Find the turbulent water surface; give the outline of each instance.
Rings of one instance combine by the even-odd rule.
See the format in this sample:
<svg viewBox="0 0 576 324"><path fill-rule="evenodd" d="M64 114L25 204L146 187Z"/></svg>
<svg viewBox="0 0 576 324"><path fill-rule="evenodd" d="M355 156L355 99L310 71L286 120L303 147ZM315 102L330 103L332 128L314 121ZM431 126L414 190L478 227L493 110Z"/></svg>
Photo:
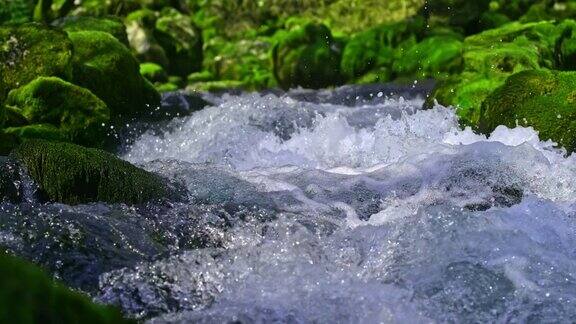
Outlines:
<svg viewBox="0 0 576 324"><path fill-rule="evenodd" d="M18 205L4 204L0 212L1 244L46 266L69 284L91 293L98 301L119 305L127 314L156 323L173 322L306 322L395 323L418 322L576 322L576 161L550 143L540 141L533 129L500 127L488 138L460 128L453 110L438 106L430 110L420 110L422 100L387 99L383 92L374 92L365 100L348 101L325 94L287 96L252 94L214 98L217 104L140 136L126 149L123 158L183 184L189 190L190 202L131 207L99 204L72 207L58 204L38 205L31 201Z"/></svg>

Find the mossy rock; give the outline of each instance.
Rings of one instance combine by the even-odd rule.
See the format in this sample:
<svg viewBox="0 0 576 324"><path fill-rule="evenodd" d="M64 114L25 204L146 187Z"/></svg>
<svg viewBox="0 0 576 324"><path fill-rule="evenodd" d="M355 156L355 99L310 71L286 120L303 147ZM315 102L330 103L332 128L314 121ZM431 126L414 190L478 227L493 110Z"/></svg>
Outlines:
<svg viewBox="0 0 576 324"><path fill-rule="evenodd" d="M387 25L378 26L356 34L348 41L344 49L341 64L341 69L344 76L349 80L356 78L376 68L386 68L391 69L397 49L410 46L418 41L419 34L423 32L425 26L423 20L419 18L414 18L403 22Z"/></svg>
<svg viewBox="0 0 576 324"><path fill-rule="evenodd" d="M121 20L113 16L109 16L104 18L90 17L84 17L82 16L78 17L72 16L63 18L52 23L54 25L68 32L89 31L99 31L108 33L112 35L122 43L127 46L129 45L126 28Z"/></svg>
<svg viewBox="0 0 576 324"><path fill-rule="evenodd" d="M178 75L184 77L193 72L199 71L202 67L203 53L203 45L201 32L193 22L191 17L187 16L172 8L164 8L161 12L159 17L156 21L154 34L159 44L164 50L169 60L168 72L173 75Z"/></svg>
<svg viewBox="0 0 576 324"><path fill-rule="evenodd" d="M160 96L153 86L140 75L139 64L128 48L108 33L93 31L84 31L68 33L75 47L74 63L74 83L88 89L106 103L110 110L111 117L118 117L127 118L143 114L160 105Z"/></svg>
<svg viewBox="0 0 576 324"><path fill-rule="evenodd" d="M340 63L342 55L342 44L335 39L326 25L309 24L301 28L277 35L277 42L273 49L272 54L274 73L279 85L286 89L299 86L315 89L338 85L342 83L343 79L340 68Z"/></svg>
<svg viewBox="0 0 576 324"><path fill-rule="evenodd" d="M0 285L2 289L0 293L0 301L3 305L0 309L0 322L5 323L132 323L132 321L123 318L120 312L114 308L95 304L86 297L78 293L65 288L62 284L54 282L52 278L48 277L40 268L16 257L0 253Z"/></svg>
<svg viewBox="0 0 576 324"><path fill-rule="evenodd" d="M145 77L148 81L153 82L159 82L163 83L168 81L168 76L166 72L163 67L155 63L148 62L140 64L140 74Z"/></svg>
<svg viewBox="0 0 576 324"><path fill-rule="evenodd" d="M0 0L0 24L20 24L25 23L31 21L33 15L34 7L34 0Z"/></svg>
<svg viewBox="0 0 576 324"><path fill-rule="evenodd" d="M446 78L451 75L461 72L463 63L463 42L454 36L434 36L425 39L421 42L410 48L401 55L397 55L393 65L393 70L397 77L420 79L433 78L437 80Z"/></svg>
<svg viewBox="0 0 576 324"><path fill-rule="evenodd" d="M102 150L85 148L74 144L53 142L42 140L27 140L12 152L14 157L21 162L31 177L39 186L41 191L48 200L71 204L99 202L137 204L169 197L170 191L161 178L155 175L136 167L125 161L119 159L113 155Z"/></svg>
<svg viewBox="0 0 576 324"><path fill-rule="evenodd" d="M26 84L40 76L56 76L70 81L72 74L72 66L73 46L65 32L37 24L24 24L26 25L0 27L0 88L0 100L3 92L5 95L9 90L17 88Z"/></svg>
<svg viewBox="0 0 576 324"><path fill-rule="evenodd" d="M63 130L51 124L32 124L34 125L16 126L12 127L8 127L4 129L4 133L10 135L15 136L19 142L26 139L43 139L57 141L69 142L70 139L67 133Z"/></svg>
<svg viewBox="0 0 576 324"><path fill-rule="evenodd" d="M490 133L499 125L504 125L509 127L522 126L530 126L539 132L540 140L552 140L565 148L570 152L574 152L576 148L576 72L563 72L543 70L532 70L518 73L509 77L503 86L495 90L482 104L479 126L479 130L485 133Z"/></svg>
<svg viewBox="0 0 576 324"><path fill-rule="evenodd" d="M207 70L204 75L196 75L197 80L192 79L189 83L219 80L233 80L240 81L246 85L246 87L255 90L266 88L271 88L277 86L276 80L272 72L273 68L270 58L270 51L272 47L272 42L269 38L261 37L231 41L218 37L209 40L206 44L204 59L204 65Z"/></svg>
<svg viewBox="0 0 576 324"><path fill-rule="evenodd" d="M543 68L554 69L562 68L564 64L559 49L564 41L568 39L567 33L574 29L576 23L570 19L562 22L512 23L468 37L464 40L463 71L458 75L452 75L448 81L439 83L425 106L430 107L434 100L445 106L455 106L462 124L477 127L480 116L480 107L485 98L497 88L501 86L510 75L523 71Z"/></svg>
<svg viewBox="0 0 576 324"><path fill-rule="evenodd" d="M137 58L142 62L152 62L160 65L166 69L169 67L170 62L166 52L158 42L154 34L155 26L158 16L157 12L147 9L143 9L130 13L125 19L125 23L130 47Z"/></svg>
<svg viewBox="0 0 576 324"><path fill-rule="evenodd" d="M51 130L47 132L50 136L46 139L61 139L89 146L99 146L103 145L104 131L102 125L110 120L110 112L106 104L88 90L54 77L41 77L24 86L11 91L6 101L6 105L22 115L30 124L47 124L56 127L57 133ZM27 134L34 133L32 137L40 136L47 131L43 128L38 132L34 132L36 125L31 126L25 126L18 131L12 132L28 138ZM22 126L12 124L8 122L5 126ZM55 133L60 135L54 138Z"/></svg>

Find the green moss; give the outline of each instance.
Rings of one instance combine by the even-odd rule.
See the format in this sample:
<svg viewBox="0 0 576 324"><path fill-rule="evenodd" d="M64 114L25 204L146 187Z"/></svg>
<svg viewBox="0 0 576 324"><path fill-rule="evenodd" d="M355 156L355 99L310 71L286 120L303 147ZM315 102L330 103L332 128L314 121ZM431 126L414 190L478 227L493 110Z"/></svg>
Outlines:
<svg viewBox="0 0 576 324"><path fill-rule="evenodd" d="M28 125L29 121L24 117L21 110L17 108L10 106L5 106L4 113L4 126L8 127L12 127L16 126L16 127Z"/></svg>
<svg viewBox="0 0 576 324"><path fill-rule="evenodd" d="M88 89L106 103L109 107L111 117L120 116L125 118L144 113L159 105L160 97L153 87L140 75L138 62L124 45L108 33L92 31L74 32L69 34L76 50L74 58L74 83Z"/></svg>
<svg viewBox="0 0 576 324"><path fill-rule="evenodd" d="M571 152L575 152L576 146L576 72L563 72L540 70L531 71L523 71L508 78L503 86L497 89L489 95L482 105L479 129L485 133L490 133L499 125L514 127L518 125L534 127L539 133L540 139L545 140L551 139Z"/></svg>
<svg viewBox="0 0 576 324"><path fill-rule="evenodd" d="M0 0L0 24L19 24L28 22L32 19L34 7L34 0Z"/></svg>
<svg viewBox="0 0 576 324"><path fill-rule="evenodd" d="M329 29L325 25L308 24L305 27L276 35L277 42L273 49L272 55L274 71L274 74L280 86L284 88L288 88L300 86L307 88L321 88L341 84L343 79L340 69L340 63L342 52L342 46L338 41L334 39Z"/></svg>
<svg viewBox="0 0 576 324"><path fill-rule="evenodd" d="M120 312L113 308L94 304L86 297L78 293L74 292L55 282L34 265L15 257L1 253L0 258L0 302L2 306L0 310L0 322L5 323L127 323L132 322L121 317Z"/></svg>
<svg viewBox="0 0 576 324"><path fill-rule="evenodd" d="M27 139L43 139L57 141L70 141L68 134L64 131L53 125L49 124L33 124L35 125L30 125L15 127L9 127L4 129L4 133L15 136L20 141Z"/></svg>
<svg viewBox="0 0 576 324"><path fill-rule="evenodd" d="M171 92L179 90L180 88L177 84L171 83L161 83L159 84L158 84L154 87L160 92Z"/></svg>
<svg viewBox="0 0 576 324"><path fill-rule="evenodd" d="M220 38L212 38L206 45L205 57L204 64L209 73L213 74L213 79L226 80L233 80L240 81L245 84L247 88L254 89L259 89L273 87L277 86L272 70L272 63L270 59L271 40L269 38L260 37L253 39L245 39L238 41L230 41ZM191 82L198 82L213 81L202 77L199 80Z"/></svg>
<svg viewBox="0 0 576 324"><path fill-rule="evenodd" d="M212 72L208 71L209 70L204 70L204 71L192 73L187 78L187 82L190 84L198 82L202 82L213 81L215 77Z"/></svg>
<svg viewBox="0 0 576 324"><path fill-rule="evenodd" d="M234 89L245 89L245 85L243 82L234 80L221 80L217 81L200 82L189 85L185 90L192 91L218 92Z"/></svg>
<svg viewBox="0 0 576 324"><path fill-rule="evenodd" d="M344 49L341 64L341 68L342 72L347 79L354 79L375 68L391 68L393 62L396 49L400 47L406 47L417 42L417 35L423 31L424 23L423 19L411 19L406 21L390 25L384 25L378 26L354 35L347 43Z"/></svg>
<svg viewBox="0 0 576 324"><path fill-rule="evenodd" d="M53 23L55 25L68 32L89 31L97 31L106 32L112 35L122 43L127 46L129 45L126 30L126 28L121 20L113 16L109 16L104 18L88 17L67 17Z"/></svg>
<svg viewBox="0 0 576 324"><path fill-rule="evenodd" d="M17 88L30 82L39 76L55 76L70 80L72 73L72 59L73 47L65 32L36 24L27 24L19 26L8 26L0 27L0 85L5 89L0 89L0 97L9 90Z"/></svg>
<svg viewBox="0 0 576 324"><path fill-rule="evenodd" d="M27 140L12 153L23 164L29 174L49 200L70 204L93 202L124 203L135 204L168 197L168 190L159 177L136 167L125 161L119 159L113 155L102 150L85 148L73 144L52 142L41 140Z"/></svg>
<svg viewBox="0 0 576 324"><path fill-rule="evenodd" d="M518 23L511 23L496 29L486 31L466 38L464 42L464 64L462 74L451 76L450 81L438 84L427 104L429 107L435 98L441 105L458 107L457 111L462 123L476 127L479 121L481 104L488 95L498 87L511 75L526 70L546 68L552 69L561 68L565 64L561 54L558 50L564 41L568 44L569 36L575 25L575 21L567 20L559 23L551 22L541 22L524 24Z"/></svg>
<svg viewBox="0 0 576 324"><path fill-rule="evenodd" d="M101 146L103 139L103 130L101 125L108 122L110 118L110 112L105 103L88 90L54 77L40 77L28 84L9 93L6 103L11 108L20 112L30 124L46 124L53 125L58 131L59 137L51 136L47 139L65 139L77 143L92 146ZM28 126L21 129L18 134L24 135L31 132ZM34 132L35 137L45 132L45 126L40 132ZM46 133L52 134L56 132L52 130ZM8 126L18 126L9 123Z"/></svg>
<svg viewBox="0 0 576 324"><path fill-rule="evenodd" d="M419 79L431 78L440 79L446 78L450 75L461 72L463 61L462 55L463 53L463 44L459 39L451 36L435 36L426 39L405 51L402 55L398 55L393 65L393 70L397 76Z"/></svg>
<svg viewBox="0 0 576 324"><path fill-rule="evenodd" d="M149 63L144 63L140 64L140 74L145 77L145 78L151 82L165 82L168 80L168 76L163 68L159 65L154 63L151 63L147 62Z"/></svg>
<svg viewBox="0 0 576 324"><path fill-rule="evenodd" d="M200 71L202 64L202 50L203 44L200 30L195 26L191 18L183 14L172 8L164 8L156 22L154 35L160 45L164 50L169 60L168 73L175 75L179 75L184 77L193 72Z"/></svg>

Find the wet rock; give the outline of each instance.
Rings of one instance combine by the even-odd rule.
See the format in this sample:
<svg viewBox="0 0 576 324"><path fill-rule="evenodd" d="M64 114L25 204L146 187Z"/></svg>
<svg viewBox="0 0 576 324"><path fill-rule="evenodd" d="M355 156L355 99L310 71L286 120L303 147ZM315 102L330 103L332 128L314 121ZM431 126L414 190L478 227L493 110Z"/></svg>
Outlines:
<svg viewBox="0 0 576 324"><path fill-rule="evenodd" d="M29 140L20 145L13 153L14 157L21 163L31 177L38 185L42 193L48 200L72 204L92 202L102 202L136 204L154 200L170 198L173 193L160 177L145 171L117 158L111 154L100 150L84 148L73 144L59 143L40 140Z"/></svg>
<svg viewBox="0 0 576 324"><path fill-rule="evenodd" d="M176 92L168 92L163 94L160 108L153 112L150 117L154 119L170 119L176 117L181 117L189 115L194 112L202 109L213 104L203 98L201 94L196 93Z"/></svg>

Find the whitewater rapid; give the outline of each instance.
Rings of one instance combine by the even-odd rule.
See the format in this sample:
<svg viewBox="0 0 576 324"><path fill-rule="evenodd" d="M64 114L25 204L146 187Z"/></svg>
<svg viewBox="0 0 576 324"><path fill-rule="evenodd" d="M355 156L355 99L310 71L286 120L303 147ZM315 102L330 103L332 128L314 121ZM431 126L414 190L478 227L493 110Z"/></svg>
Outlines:
<svg viewBox="0 0 576 324"><path fill-rule="evenodd" d="M218 104L172 122L161 132L147 132L127 149L124 158L186 185L193 205L219 206L221 212L189 212L189 206L174 206L170 213L190 213L202 221L205 240L218 242L203 248L180 250L177 254L102 274L97 300L119 305L128 313L154 322L337 323L492 322L572 322L576 320L576 161L549 142L541 142L533 129L500 127L489 137L476 134L469 128L462 130L452 109L439 106L421 111L422 100L384 99L381 92L373 94L377 101L350 106L302 101L286 96L251 94L220 97Z"/></svg>

